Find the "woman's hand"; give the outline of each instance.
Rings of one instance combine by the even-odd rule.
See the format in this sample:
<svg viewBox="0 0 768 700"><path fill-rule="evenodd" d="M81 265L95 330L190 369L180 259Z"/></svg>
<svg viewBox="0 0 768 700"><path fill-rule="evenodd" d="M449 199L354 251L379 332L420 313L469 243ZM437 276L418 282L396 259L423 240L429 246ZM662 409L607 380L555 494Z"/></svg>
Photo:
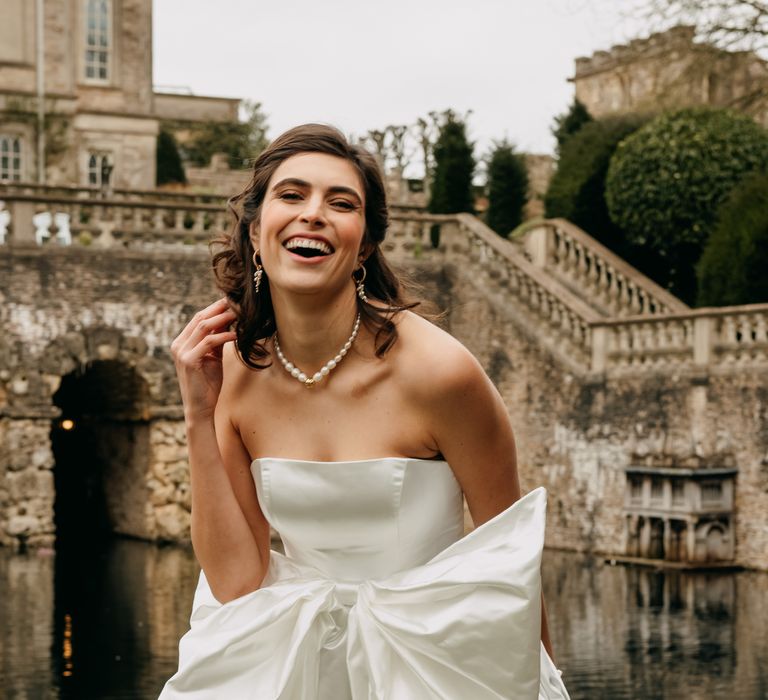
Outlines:
<svg viewBox="0 0 768 700"><path fill-rule="evenodd" d="M236 332L225 330L236 318L235 313L229 308L227 298L222 298L196 314L171 345L171 353L174 360L186 419L212 419L222 384L222 350L224 344L236 338Z"/></svg>

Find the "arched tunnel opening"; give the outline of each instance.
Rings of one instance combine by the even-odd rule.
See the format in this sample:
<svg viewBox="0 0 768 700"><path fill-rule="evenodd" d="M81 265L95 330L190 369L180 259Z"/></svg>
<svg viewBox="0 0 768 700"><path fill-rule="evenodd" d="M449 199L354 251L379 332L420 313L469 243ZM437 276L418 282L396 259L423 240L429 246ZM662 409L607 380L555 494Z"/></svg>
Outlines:
<svg viewBox="0 0 768 700"><path fill-rule="evenodd" d="M147 384L127 363L111 360L94 362L63 377L60 386L52 399L62 414L52 423L51 438L55 466L54 471L55 493L54 517L57 549L103 542L115 533L142 537L144 528L145 478L148 457Z"/></svg>
<svg viewBox="0 0 768 700"><path fill-rule="evenodd" d="M110 682L129 693L134 683L130 669L135 668L137 623L134 597L143 577L140 565L135 573L125 567L125 551L141 550L138 542L119 541L114 535L146 537L147 477L149 454L148 385L129 364L113 360L95 361L65 376L52 400L62 413L53 422L51 432L55 487L54 520L56 535L53 658L63 697L107 697ZM112 644L104 644L104 630L109 630ZM114 648L119 648L121 656L115 657Z"/></svg>

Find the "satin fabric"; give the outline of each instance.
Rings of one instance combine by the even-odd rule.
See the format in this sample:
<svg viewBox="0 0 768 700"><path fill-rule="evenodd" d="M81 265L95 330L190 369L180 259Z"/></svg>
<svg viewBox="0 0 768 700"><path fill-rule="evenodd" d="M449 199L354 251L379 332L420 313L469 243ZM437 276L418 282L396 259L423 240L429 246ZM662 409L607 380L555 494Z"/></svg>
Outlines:
<svg viewBox="0 0 768 700"><path fill-rule="evenodd" d="M284 539L285 555L272 551L268 573L260 589L222 605L213 596L202 571L194 600L190 631L180 641L179 671L165 685L160 700L244 699L319 700L568 699L567 691L540 641L540 564L543 545L546 494L542 487L463 537L462 493L446 461L392 458L346 462L325 462L264 458L253 461L252 472L263 514Z"/></svg>

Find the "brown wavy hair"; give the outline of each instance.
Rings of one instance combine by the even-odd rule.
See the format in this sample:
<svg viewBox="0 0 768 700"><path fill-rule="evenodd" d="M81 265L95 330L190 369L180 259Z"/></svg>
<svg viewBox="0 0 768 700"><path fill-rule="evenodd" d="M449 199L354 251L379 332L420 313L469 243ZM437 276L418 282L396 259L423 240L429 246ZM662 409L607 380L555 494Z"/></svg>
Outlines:
<svg viewBox="0 0 768 700"><path fill-rule="evenodd" d="M251 180L243 191L228 201L228 207L236 219L232 231L213 241L211 245L216 251L211 259L217 286L225 294L237 316L235 323L236 345L240 358L252 369L265 369L271 362L260 364L270 353L259 340L272 336L276 329L268 276L263 272L258 295L254 291L253 276L255 270L250 230L253 222L258 222L261 206L271 177L282 162L298 153L317 152L343 158L351 162L359 174L365 190L365 227L362 249L371 252L363 262L366 271L365 286L366 294L387 304L383 310L355 296L362 323L375 335L375 354L381 358L397 341L398 331L392 319L398 312L418 306L422 301L412 280L393 272L379 248L385 237L389 221L385 185L376 159L361 146L350 144L340 131L330 126L318 124L305 124L289 130L273 141L255 160Z"/></svg>

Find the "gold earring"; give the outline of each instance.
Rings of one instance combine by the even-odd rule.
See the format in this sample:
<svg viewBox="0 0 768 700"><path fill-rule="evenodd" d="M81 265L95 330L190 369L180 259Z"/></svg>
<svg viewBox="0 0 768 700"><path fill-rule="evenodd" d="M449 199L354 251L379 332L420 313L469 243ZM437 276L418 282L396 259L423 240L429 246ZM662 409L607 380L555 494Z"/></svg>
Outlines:
<svg viewBox="0 0 768 700"><path fill-rule="evenodd" d="M252 260L255 267L255 271L253 275L254 289L256 294L260 293L259 292L260 286L263 273L263 268L257 258L259 251L255 250L252 257Z"/></svg>
<svg viewBox="0 0 768 700"><path fill-rule="evenodd" d="M365 266L361 264L361 266L358 270L362 269L363 274L359 281L355 276L356 269L352 275L353 281L356 285L356 291L359 298L366 303L370 303L364 289L364 281L366 277L367 273Z"/></svg>

